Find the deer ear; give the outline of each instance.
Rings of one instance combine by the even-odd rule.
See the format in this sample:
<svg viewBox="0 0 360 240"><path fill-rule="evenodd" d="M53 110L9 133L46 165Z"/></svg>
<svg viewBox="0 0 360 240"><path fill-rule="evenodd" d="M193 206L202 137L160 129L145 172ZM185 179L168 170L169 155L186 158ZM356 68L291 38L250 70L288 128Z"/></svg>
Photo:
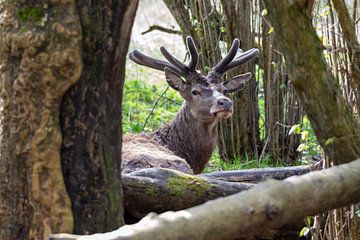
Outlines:
<svg viewBox="0 0 360 240"><path fill-rule="evenodd" d="M175 90L180 91L180 92L185 90L185 84L186 84L179 75L169 68L167 67L164 68L164 69L166 80L170 87L171 87Z"/></svg>
<svg viewBox="0 0 360 240"><path fill-rule="evenodd" d="M251 79L252 75L251 73L247 73L240 75L233 77L233 78L222 83L222 86L225 88L224 93L232 93L240 91L250 79Z"/></svg>

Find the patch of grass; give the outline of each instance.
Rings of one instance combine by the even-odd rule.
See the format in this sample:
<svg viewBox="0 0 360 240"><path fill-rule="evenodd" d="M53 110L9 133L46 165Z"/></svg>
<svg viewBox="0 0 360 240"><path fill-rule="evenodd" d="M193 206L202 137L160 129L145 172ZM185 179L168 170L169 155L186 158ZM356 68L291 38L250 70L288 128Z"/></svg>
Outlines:
<svg viewBox="0 0 360 240"><path fill-rule="evenodd" d="M279 161L274 162L269 156L265 156L259 163L256 159L250 159L246 156L242 158L237 158L232 162L225 162L221 160L218 150L216 150L213 155L206 168L204 172L206 173L210 172L219 171L238 170L245 169L259 168L274 167L282 167L286 166L283 162Z"/></svg>
<svg viewBox="0 0 360 240"><path fill-rule="evenodd" d="M122 108L123 114L123 132L128 133L149 132L157 129L172 119L180 107L183 100L177 92L169 88L163 98L158 101L157 105L153 110L154 103L163 93L168 88L166 84L159 85L151 84L147 84L139 80L127 80L125 84ZM144 125L147 118L149 118L145 127Z"/></svg>

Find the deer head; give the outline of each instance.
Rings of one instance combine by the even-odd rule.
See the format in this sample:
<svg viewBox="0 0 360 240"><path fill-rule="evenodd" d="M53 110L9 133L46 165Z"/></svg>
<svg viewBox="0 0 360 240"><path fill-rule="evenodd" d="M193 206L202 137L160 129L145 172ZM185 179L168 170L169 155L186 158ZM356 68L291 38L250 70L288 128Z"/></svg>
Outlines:
<svg viewBox="0 0 360 240"><path fill-rule="evenodd" d="M239 39L235 39L228 53L206 76L198 72L196 68L198 64L199 56L197 49L192 38L187 36L186 40L189 53L191 58L189 64L184 64L169 53L165 47L160 47L160 51L168 61L158 60L145 55L136 49L129 54L130 59L139 64L165 72L166 79L170 87L178 91L185 100L189 107L192 116L198 121L206 123L216 122L227 118L232 114L233 108L233 104L230 98L226 97L224 94L237 92L242 89L245 84L251 77L251 72L236 76L229 80L223 82L223 76L225 72L238 66L246 63L256 57L258 53L258 49L251 49L243 53L236 57L237 52L239 48L240 43Z"/></svg>

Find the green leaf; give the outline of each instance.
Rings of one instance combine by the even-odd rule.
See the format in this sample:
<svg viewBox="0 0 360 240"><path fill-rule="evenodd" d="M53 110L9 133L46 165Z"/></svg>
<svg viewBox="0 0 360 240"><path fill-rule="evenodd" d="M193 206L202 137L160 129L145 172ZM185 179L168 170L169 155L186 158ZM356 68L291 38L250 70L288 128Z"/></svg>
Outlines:
<svg viewBox="0 0 360 240"><path fill-rule="evenodd" d="M293 125L289 131L288 135L295 134L300 134L301 130L300 124L297 124Z"/></svg>
<svg viewBox="0 0 360 240"><path fill-rule="evenodd" d="M297 151L302 152L306 150L309 150L309 146L306 144L300 144L298 148L297 147Z"/></svg>
<svg viewBox="0 0 360 240"><path fill-rule="evenodd" d="M286 89L286 84L282 83L281 85L280 83L280 89Z"/></svg>
<svg viewBox="0 0 360 240"><path fill-rule="evenodd" d="M325 141L325 146L327 146L334 143L334 142L336 138L334 137L332 137L328 139Z"/></svg>
<svg viewBox="0 0 360 240"><path fill-rule="evenodd" d="M268 30L267 34L270 34L274 32L274 28L272 27L270 27L269 32Z"/></svg>
<svg viewBox="0 0 360 240"><path fill-rule="evenodd" d="M310 229L307 227L305 227L300 231L299 236L299 237L303 237L307 235L309 233Z"/></svg>
<svg viewBox="0 0 360 240"><path fill-rule="evenodd" d="M305 141L305 139L306 141L309 135L309 131L305 130L301 132L301 140Z"/></svg>
<svg viewBox="0 0 360 240"><path fill-rule="evenodd" d="M359 217L360 217L360 210L359 208L356 212L355 210L355 214Z"/></svg>
<svg viewBox="0 0 360 240"><path fill-rule="evenodd" d="M263 9L261 13L261 16L266 16L268 13L267 9Z"/></svg>
<svg viewBox="0 0 360 240"><path fill-rule="evenodd" d="M224 33L226 32L226 28L223 26L221 26L220 29L221 32Z"/></svg>

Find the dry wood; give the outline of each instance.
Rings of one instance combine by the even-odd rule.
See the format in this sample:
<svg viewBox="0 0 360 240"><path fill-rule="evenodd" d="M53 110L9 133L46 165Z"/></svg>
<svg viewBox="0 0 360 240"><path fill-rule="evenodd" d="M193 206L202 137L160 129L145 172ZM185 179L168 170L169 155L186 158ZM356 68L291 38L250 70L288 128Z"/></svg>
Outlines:
<svg viewBox="0 0 360 240"><path fill-rule="evenodd" d="M265 180L268 178L273 178L279 180L281 180L291 176L297 175L301 175L307 173L311 171L311 167L307 166L297 166L293 167L284 167L272 168L252 169L242 170L226 171L209 173L198 175L205 177L224 181L233 182L257 182Z"/></svg>
<svg viewBox="0 0 360 240"><path fill-rule="evenodd" d="M263 230L277 228L302 217L319 213L360 201L360 159L352 162L318 172L312 172L305 175L290 177L283 181L271 180L259 184L250 190L227 197L211 201L199 206L176 212L167 212L160 215L150 214L137 224L125 226L115 231L107 233L87 236L65 235L60 234L50 236L51 240L75 239L80 240L102 239L106 240L135 239L208 239L236 239L243 238L248 239L261 229Z"/></svg>

